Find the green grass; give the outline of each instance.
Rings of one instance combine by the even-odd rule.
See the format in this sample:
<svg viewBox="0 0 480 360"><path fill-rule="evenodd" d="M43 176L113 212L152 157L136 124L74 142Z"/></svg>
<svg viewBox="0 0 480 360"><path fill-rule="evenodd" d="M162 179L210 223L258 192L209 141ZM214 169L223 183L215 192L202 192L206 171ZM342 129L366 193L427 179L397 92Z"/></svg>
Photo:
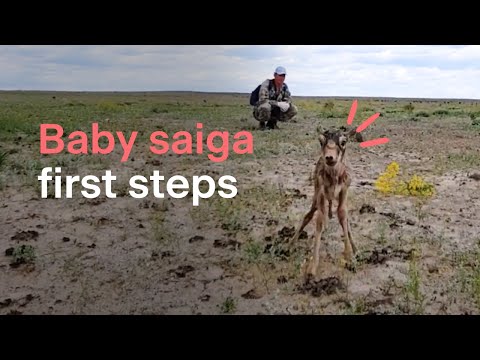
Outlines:
<svg viewBox="0 0 480 360"><path fill-rule="evenodd" d="M230 97L215 99L214 103L209 102L205 103L199 102L196 96L189 101L188 97L181 97L182 101L173 101L176 95L156 95L126 94L64 93L56 94L54 99L48 93L21 93L9 92L0 104L0 140L11 139L20 134L31 136L38 136L40 123L55 123L61 125L67 133L77 130L87 131L92 122L100 122L103 128L110 131L119 130L125 131L138 130L139 120L149 118L162 118L167 117L174 120L182 120L189 119L193 122L197 121L207 123L229 119L234 119L244 114L246 109L244 104L233 101ZM119 123L122 124L121 129L117 128Z"/></svg>
<svg viewBox="0 0 480 360"><path fill-rule="evenodd" d="M456 276L459 292L466 295L469 300L480 310L480 240L477 245L471 251L454 254L454 261L456 269Z"/></svg>
<svg viewBox="0 0 480 360"><path fill-rule="evenodd" d="M409 262L408 275L407 283L405 284L404 291L407 312L412 314L419 315L424 312L425 302L425 296L422 290L422 280L418 262L417 256L413 256Z"/></svg>
<svg viewBox="0 0 480 360"><path fill-rule="evenodd" d="M0 103L0 143L6 145L4 149L0 148L0 167L3 173L31 178L34 173L45 166L62 166L74 172L85 167L101 170L110 165L109 156L71 155L64 150L62 154L40 156L39 151L39 127L41 123L56 123L64 127L65 135L77 130L85 131L90 139L92 122L98 122L100 130L115 132L120 130L127 136L133 131L139 131L131 156L144 157L149 151L151 133L158 130L165 131L169 136L168 141L171 145L173 133L184 130L192 134L195 150L197 131L201 131L205 142L209 133L214 130L229 132L228 160L220 165L235 164L241 171L242 161L262 161L267 169L273 170L276 165L268 160L273 157L312 158L318 151L318 142L315 130L319 125L325 128L344 125L353 99L300 97L294 99L299 109L297 124L279 124L285 130L262 132L256 130L258 123L252 117L247 94L157 93L146 92L130 93L31 92L2 92ZM365 132L367 137L384 136L387 128L394 128L400 121L413 119L410 113L415 114L416 121L408 125L418 127L418 140L422 139L421 132L431 131L439 126L455 128L459 123L474 129L480 112L474 102L439 101L390 99L361 98L353 126L358 125L377 111L383 115ZM480 165L479 154L466 152L461 154L449 153L450 149L446 148L443 154L433 153L435 166L442 171L454 168L461 169ZM235 154L232 149L234 133L243 130L252 131L254 145L253 154ZM211 163L207 156L210 152L204 143L204 154L183 155L184 168L199 168ZM419 140L416 145L419 151L430 151L431 145ZM398 151L399 141L383 146L390 151ZM202 131L196 128L198 122L204 123ZM158 159L165 160L166 155L154 155ZM216 146L221 146L220 139L215 139ZM35 182L23 180L22 184ZM175 158L167 159L171 164Z"/></svg>
<svg viewBox="0 0 480 360"><path fill-rule="evenodd" d="M221 313L224 314L234 314L237 308L237 302L233 297L229 296L223 301L223 302L221 305Z"/></svg>
<svg viewBox="0 0 480 360"><path fill-rule="evenodd" d="M192 207L192 197L164 202L149 195L147 208L143 200L131 200L145 217L141 217L145 232L155 250L180 246L182 238L193 232L205 236L206 256L217 256L217 252L222 253L222 264L237 261L234 271L241 276L248 272L259 289L274 294L293 291L300 276L300 265L304 259L303 246L308 247L309 240L302 241L287 258L278 231L284 227L296 226L312 200L290 194L290 189L296 189L302 194L313 191L313 184L307 180L319 155L317 128L339 127L346 124L353 98L293 97L300 113L293 123L279 123L280 131L257 131L258 122L253 117L247 94L149 93L2 92L0 99L0 195L7 199L34 190L39 194L38 176L43 167L62 166L62 175L101 175L109 168L119 178L113 189L121 197L128 196L128 178L136 174L148 177L155 168L166 178L179 174L189 179L194 175L209 175L217 181L222 174L236 176L238 193L234 199L222 199L216 191L210 199L200 199L200 207ZM480 157L474 146L478 132L479 103L442 100L358 98L358 110L352 126L357 126L378 111L382 115L364 133L367 139L386 136L392 141L384 146L365 150L354 142L349 145L349 159L352 153L355 181L372 181L386 156L411 166L411 170L425 169L431 182L437 174L428 172L436 166L442 171L480 167ZM109 155L72 155L66 152L56 155L41 155L39 149L39 127L41 123L61 124L65 131L64 140L73 130L85 131L90 139L92 122L98 122L100 129L112 132L122 131L127 137L131 131L139 131L129 162L120 163L121 149ZM194 150L196 147L197 123L203 123L203 141L213 130L229 132L228 160L220 163L209 161L206 143L203 154L179 155L170 153L157 156L149 151L151 133L158 130L166 131L171 145L173 133L184 130L192 134ZM400 295L408 313L425 313L425 291L431 289L430 275L423 272L421 258L417 257L408 262L407 278ZM480 304L479 266L475 256L469 253L468 261L459 264L462 294L470 297L475 304ZM368 247L368 241L385 246L396 241L387 224L374 219L375 238L365 235L362 220L352 211L352 216L359 227L360 246ZM233 135L242 130L250 131L254 139L254 154L239 155L232 152ZM243 300L230 295L214 304L221 313L235 313ZM367 186L354 186L351 199L359 206L370 200ZM431 217L420 205L416 208L405 208L419 225L427 224ZM356 298L349 311L359 313L367 312L370 299ZM325 239L339 238L339 226L334 219L325 232ZM214 241L221 238L236 241L236 249L213 247ZM377 212L388 210L392 204L386 200L377 207ZM53 200L38 205L48 215ZM98 209L119 205L114 202L99 205ZM33 258L28 251L17 255L27 259ZM163 259L155 264L161 269L167 260ZM287 278L289 282L277 283L279 276ZM131 234L124 231L122 243ZM311 235L314 223L305 230ZM215 144L220 147L221 139L215 139ZM166 193L164 181L160 191ZM267 243L273 245L265 252ZM242 280L250 281L246 275Z"/></svg>
<svg viewBox="0 0 480 360"><path fill-rule="evenodd" d="M442 154L437 157L435 165L438 171L443 172L451 170L467 170L475 168L480 166L480 153L471 151L467 152L460 153Z"/></svg>

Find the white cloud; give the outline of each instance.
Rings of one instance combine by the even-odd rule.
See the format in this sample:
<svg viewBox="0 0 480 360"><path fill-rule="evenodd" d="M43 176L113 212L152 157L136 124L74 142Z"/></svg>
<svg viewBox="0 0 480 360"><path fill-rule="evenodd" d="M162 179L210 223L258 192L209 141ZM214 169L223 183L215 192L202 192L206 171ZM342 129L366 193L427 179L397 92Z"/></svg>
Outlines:
<svg viewBox="0 0 480 360"><path fill-rule="evenodd" d="M366 96L480 98L480 66L480 46L354 46L286 45L282 46L248 45L188 46L184 45L152 46L85 46L0 46L0 89L71 90L93 90L134 91L176 90L242 92L250 92L258 83L271 76L276 65L283 65L288 69L287 82L293 95L317 96Z"/></svg>

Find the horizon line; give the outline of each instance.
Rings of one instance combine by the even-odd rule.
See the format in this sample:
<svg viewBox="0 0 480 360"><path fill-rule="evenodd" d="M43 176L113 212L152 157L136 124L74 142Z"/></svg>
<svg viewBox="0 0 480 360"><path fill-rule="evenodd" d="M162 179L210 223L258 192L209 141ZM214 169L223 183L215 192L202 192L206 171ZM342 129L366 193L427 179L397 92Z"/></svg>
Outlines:
<svg viewBox="0 0 480 360"><path fill-rule="evenodd" d="M0 89L0 93L13 92L50 93L112 93L121 94L150 93L189 93L230 95L244 95L249 96L250 92L226 91L210 91L188 90L49 90L17 89ZM414 100L437 100L476 101L480 101L480 98L463 98L429 97L419 97L397 96L382 96L364 95L360 96L350 95L292 95L293 98L328 98L349 99L353 99L357 98L362 99L391 99Z"/></svg>

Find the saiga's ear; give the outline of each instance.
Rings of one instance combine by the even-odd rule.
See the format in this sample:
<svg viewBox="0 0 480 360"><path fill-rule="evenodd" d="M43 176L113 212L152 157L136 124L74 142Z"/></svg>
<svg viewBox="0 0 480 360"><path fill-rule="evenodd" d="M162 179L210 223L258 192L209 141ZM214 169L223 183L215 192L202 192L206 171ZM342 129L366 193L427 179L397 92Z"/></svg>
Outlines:
<svg viewBox="0 0 480 360"><path fill-rule="evenodd" d="M356 132L356 128L351 128L353 129L347 130L344 133L344 134L349 140L353 138L354 138L356 142L364 142L362 134L358 132Z"/></svg>
<svg viewBox="0 0 480 360"><path fill-rule="evenodd" d="M327 131L323 128L323 126L319 124L320 125L317 125L316 131L318 135L318 139L321 145L324 146L326 142L326 137L325 135Z"/></svg>
<svg viewBox="0 0 480 360"><path fill-rule="evenodd" d="M326 137L322 134L321 133L318 137L318 139L321 145L324 146L326 142Z"/></svg>
<svg viewBox="0 0 480 360"><path fill-rule="evenodd" d="M346 131L345 134L349 139L355 136L356 132L356 128L351 128L351 129Z"/></svg>

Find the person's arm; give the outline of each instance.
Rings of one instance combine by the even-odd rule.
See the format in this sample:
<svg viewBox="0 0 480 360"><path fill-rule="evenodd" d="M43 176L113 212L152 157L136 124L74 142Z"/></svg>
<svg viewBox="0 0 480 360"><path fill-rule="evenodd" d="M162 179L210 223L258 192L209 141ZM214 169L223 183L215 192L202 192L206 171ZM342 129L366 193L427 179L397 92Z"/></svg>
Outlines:
<svg viewBox="0 0 480 360"><path fill-rule="evenodd" d="M277 101L275 100L271 100L269 97L269 82L270 82L267 78L262 84L259 93L259 104L269 103L272 105L276 105L277 103Z"/></svg>
<svg viewBox="0 0 480 360"><path fill-rule="evenodd" d="M283 101L288 103L289 104L293 103L292 102L292 99L290 91L287 85L285 84L284 83L285 87L285 91L283 99Z"/></svg>

